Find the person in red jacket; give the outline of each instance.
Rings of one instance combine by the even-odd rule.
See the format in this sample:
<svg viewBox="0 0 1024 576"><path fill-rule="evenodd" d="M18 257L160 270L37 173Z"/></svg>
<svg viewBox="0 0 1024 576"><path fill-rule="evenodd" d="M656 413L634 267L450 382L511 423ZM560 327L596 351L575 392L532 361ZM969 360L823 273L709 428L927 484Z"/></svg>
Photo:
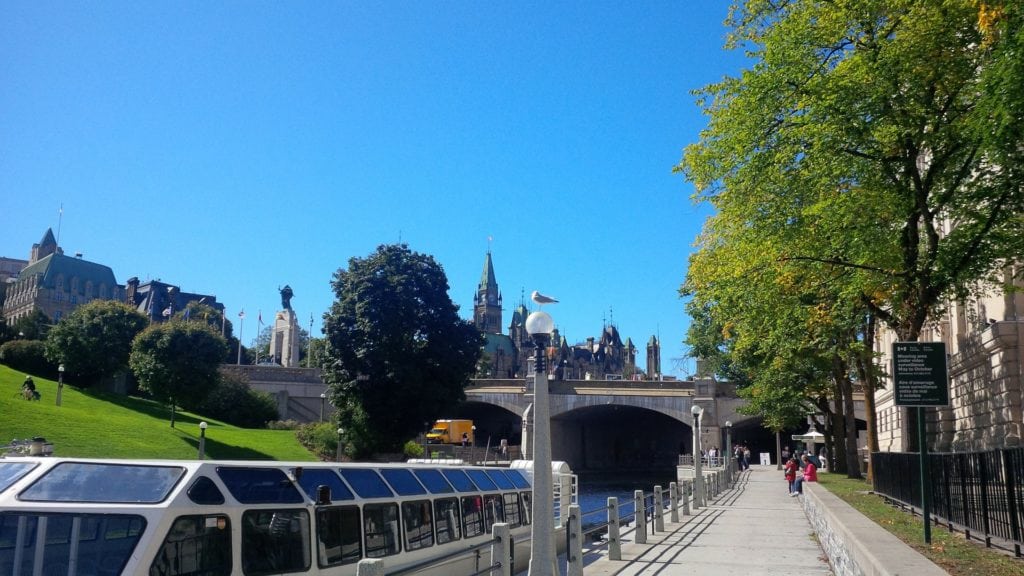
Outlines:
<svg viewBox="0 0 1024 576"><path fill-rule="evenodd" d="M794 484L797 472L799 468L797 461L795 457L790 457L786 462L784 466L784 475L788 485L788 491L791 495L794 490Z"/></svg>
<svg viewBox="0 0 1024 576"><path fill-rule="evenodd" d="M802 482L817 482L817 477L816 468L814 464L805 453L802 457L804 464L804 470L803 475L797 477L794 483L794 488L790 495L795 496L802 493Z"/></svg>

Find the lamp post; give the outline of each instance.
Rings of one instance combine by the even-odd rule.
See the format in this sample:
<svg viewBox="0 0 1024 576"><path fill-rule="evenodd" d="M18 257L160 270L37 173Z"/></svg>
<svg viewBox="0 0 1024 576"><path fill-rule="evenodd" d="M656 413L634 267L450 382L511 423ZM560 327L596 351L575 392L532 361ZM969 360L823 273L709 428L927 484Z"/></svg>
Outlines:
<svg viewBox="0 0 1024 576"><path fill-rule="evenodd" d="M553 490L550 431L550 411L548 401L548 382L545 364L545 349L554 325L551 315L539 310L528 315L525 326L535 345L534 399L533 404L533 496L532 500L533 514L531 552L528 572L530 576L553 576L555 564Z"/></svg>
<svg viewBox="0 0 1024 576"><path fill-rule="evenodd" d="M693 504L695 508L703 506L703 484L701 453L700 422L703 411L702 407L696 404L691 407L691 413L694 419L694 431L693 433L695 472L694 493Z"/></svg>
<svg viewBox="0 0 1024 576"><path fill-rule="evenodd" d="M58 385L56 397L56 406L61 406L62 404L63 375L65 371L65 367L63 363L60 363L58 367Z"/></svg>
<svg viewBox="0 0 1024 576"><path fill-rule="evenodd" d="M731 434L732 422L727 420L725 423L726 433L726 451L725 455L726 461L727 484L731 487L733 483L733 475L732 471L733 461L731 438Z"/></svg>
<svg viewBox="0 0 1024 576"><path fill-rule="evenodd" d="M205 433L208 426L207 421L202 421L199 423L200 435L198 451L198 458L202 461L205 457Z"/></svg>
<svg viewBox="0 0 1024 576"><path fill-rule="evenodd" d="M342 461L343 449L343 441L344 429L340 427L337 430L338 435L337 452L337 456L336 461L341 462Z"/></svg>
<svg viewBox="0 0 1024 576"><path fill-rule="evenodd" d="M325 404L326 394L321 392L320 397L320 422L324 422Z"/></svg>

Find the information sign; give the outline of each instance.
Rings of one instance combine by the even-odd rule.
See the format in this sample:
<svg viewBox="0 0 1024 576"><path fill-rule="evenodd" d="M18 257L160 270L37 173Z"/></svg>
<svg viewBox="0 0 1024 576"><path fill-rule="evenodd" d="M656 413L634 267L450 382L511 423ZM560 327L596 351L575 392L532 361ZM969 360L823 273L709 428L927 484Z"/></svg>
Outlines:
<svg viewBox="0 0 1024 576"><path fill-rule="evenodd" d="M893 347L893 369L895 405L928 407L933 406L946 406L950 405L945 343L939 342L894 342Z"/></svg>

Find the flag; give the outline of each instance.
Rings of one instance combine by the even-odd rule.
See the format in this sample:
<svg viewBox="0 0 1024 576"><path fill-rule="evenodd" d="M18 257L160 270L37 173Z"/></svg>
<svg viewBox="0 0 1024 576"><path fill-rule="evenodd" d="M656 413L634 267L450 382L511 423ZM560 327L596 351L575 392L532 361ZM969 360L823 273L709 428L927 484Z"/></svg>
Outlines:
<svg viewBox="0 0 1024 576"><path fill-rule="evenodd" d="M241 309L238 315L240 319L244 319L245 315L244 309Z"/></svg>
<svg viewBox="0 0 1024 576"><path fill-rule="evenodd" d="M258 313L258 323L259 325L263 325L261 310Z"/></svg>
<svg viewBox="0 0 1024 576"><path fill-rule="evenodd" d="M163 310L162 314L164 317L168 317L172 314L172 310L171 306L168 306L167 308Z"/></svg>
<svg viewBox="0 0 1024 576"><path fill-rule="evenodd" d="M188 321L190 318L190 314L191 308L186 308L183 315L185 321Z"/></svg>

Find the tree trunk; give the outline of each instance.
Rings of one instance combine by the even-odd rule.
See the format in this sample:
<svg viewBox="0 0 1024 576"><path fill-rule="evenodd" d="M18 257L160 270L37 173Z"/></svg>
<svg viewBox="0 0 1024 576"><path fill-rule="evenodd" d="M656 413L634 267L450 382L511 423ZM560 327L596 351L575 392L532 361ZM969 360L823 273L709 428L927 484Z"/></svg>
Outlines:
<svg viewBox="0 0 1024 576"><path fill-rule="evenodd" d="M829 446L829 452L828 456L834 465L829 467L829 471L835 473L845 473L847 469L847 463L846 452L843 440L845 436L845 410L844 406L846 396L842 389L842 383L843 377L841 371L842 360L837 356L833 356L833 372L832 376L833 390L833 399L835 407L831 429L832 442Z"/></svg>
<svg viewBox="0 0 1024 576"><path fill-rule="evenodd" d="M853 395L853 384L847 371L843 370L841 379L842 383L841 387L843 395L845 430L845 452L847 467L847 478L862 479L857 454L857 428Z"/></svg>
<svg viewBox="0 0 1024 576"><path fill-rule="evenodd" d="M877 321L875 314L868 314L863 336L864 347L856 360L858 375L863 387L865 402L867 462L867 480L873 483L872 454L879 451L876 411L874 395L877 388L877 371L874 365L874 343Z"/></svg>

